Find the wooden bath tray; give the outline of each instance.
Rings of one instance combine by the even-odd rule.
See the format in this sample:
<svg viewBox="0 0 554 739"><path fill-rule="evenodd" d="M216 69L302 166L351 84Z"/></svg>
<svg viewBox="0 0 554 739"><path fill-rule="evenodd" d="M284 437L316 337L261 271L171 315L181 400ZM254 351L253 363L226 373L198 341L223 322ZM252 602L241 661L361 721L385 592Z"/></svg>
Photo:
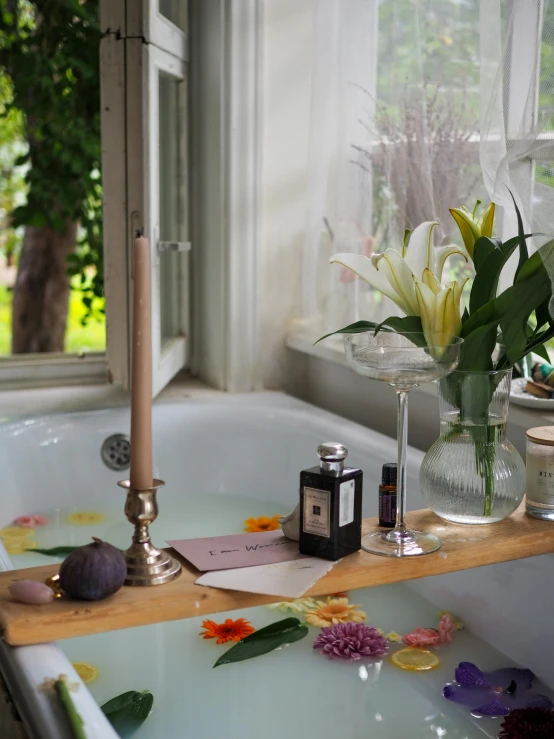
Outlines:
<svg viewBox="0 0 554 739"><path fill-rule="evenodd" d="M34 606L16 603L9 598L8 587L12 582L22 579L44 580L58 571L59 564L0 573L0 625L5 640L12 645L27 645L150 624L187 618L277 602L284 598L208 588L193 584L200 573L182 560L183 572L179 578L168 584L146 588L124 587L112 597L100 602L88 602L60 599L44 606ZM408 527L435 533L443 540L441 551L421 557L398 559L377 556L361 551L342 560L305 595L316 596L420 578L554 552L554 524L528 517L523 506L504 522L483 526L466 526L447 524L428 509L407 513ZM364 533L376 529L377 519L364 519Z"/></svg>

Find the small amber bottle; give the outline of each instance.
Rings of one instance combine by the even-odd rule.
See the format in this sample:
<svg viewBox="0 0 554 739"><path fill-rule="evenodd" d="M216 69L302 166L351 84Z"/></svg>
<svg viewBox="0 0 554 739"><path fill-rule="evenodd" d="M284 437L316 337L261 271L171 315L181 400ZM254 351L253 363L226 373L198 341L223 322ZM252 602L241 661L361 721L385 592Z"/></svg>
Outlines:
<svg viewBox="0 0 554 739"><path fill-rule="evenodd" d="M394 528L396 521L397 487L397 463L385 463L382 469L382 482L379 488L379 526L383 527Z"/></svg>

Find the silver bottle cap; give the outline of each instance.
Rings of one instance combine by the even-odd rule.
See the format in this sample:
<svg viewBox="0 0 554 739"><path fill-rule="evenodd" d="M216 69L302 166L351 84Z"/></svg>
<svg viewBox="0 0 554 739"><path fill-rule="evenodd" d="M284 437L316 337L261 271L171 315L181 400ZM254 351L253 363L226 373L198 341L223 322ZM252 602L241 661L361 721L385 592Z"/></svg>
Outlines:
<svg viewBox="0 0 554 739"><path fill-rule="evenodd" d="M320 458L320 471L337 475L343 471L344 465L344 461L347 457L348 451L344 445L334 442L325 442L318 447L318 454Z"/></svg>

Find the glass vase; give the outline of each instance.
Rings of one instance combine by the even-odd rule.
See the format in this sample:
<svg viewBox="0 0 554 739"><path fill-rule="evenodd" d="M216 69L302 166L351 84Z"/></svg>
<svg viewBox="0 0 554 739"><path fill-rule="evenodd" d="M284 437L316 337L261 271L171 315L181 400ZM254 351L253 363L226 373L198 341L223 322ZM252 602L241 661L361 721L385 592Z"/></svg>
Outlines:
<svg viewBox="0 0 554 739"><path fill-rule="evenodd" d="M447 521L469 524L488 524L504 520L518 507L524 496L526 476L523 459L512 444L505 438L512 369L492 372L478 372L456 371L439 382L440 437L430 448L422 463L420 473L420 487L427 504L436 514Z"/></svg>

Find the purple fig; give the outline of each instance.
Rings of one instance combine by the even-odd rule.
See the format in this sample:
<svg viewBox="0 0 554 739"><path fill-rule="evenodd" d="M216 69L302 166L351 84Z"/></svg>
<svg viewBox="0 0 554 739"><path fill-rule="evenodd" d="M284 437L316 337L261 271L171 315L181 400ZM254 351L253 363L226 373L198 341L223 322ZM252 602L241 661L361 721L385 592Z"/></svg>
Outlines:
<svg viewBox="0 0 554 739"><path fill-rule="evenodd" d="M75 549L62 563L59 572L59 582L62 589L66 594L75 599L97 601L108 597L118 591L124 583L127 573L127 567L125 559L120 551L110 544L93 537L93 543Z"/></svg>

